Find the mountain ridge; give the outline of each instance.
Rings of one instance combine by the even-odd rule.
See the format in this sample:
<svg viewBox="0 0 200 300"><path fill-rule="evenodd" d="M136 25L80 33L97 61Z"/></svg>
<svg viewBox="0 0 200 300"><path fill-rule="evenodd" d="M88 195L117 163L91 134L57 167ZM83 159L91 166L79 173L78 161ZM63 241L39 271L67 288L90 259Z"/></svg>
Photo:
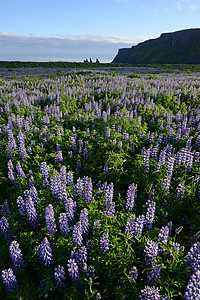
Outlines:
<svg viewBox="0 0 200 300"><path fill-rule="evenodd" d="M200 64L200 28L192 28L166 33L162 33L158 38L152 39L147 40L129 48L123 48L119 49L117 54L111 63L118 63L141 64L161 63L166 64Z"/></svg>

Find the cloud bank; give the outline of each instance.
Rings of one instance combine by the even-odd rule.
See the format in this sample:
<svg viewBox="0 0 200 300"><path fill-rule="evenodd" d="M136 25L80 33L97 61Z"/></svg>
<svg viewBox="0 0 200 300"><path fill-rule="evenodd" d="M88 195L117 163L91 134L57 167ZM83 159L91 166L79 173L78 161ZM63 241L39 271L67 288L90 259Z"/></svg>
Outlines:
<svg viewBox="0 0 200 300"><path fill-rule="evenodd" d="M15 60L24 61L57 61L61 60L66 61L82 61L87 58L87 59L92 58L94 61L97 57L102 62L111 62L117 53L119 48L123 48L130 47L153 37L143 36L130 38L111 35L71 35L63 36L59 35L55 36L40 36L16 34L0 31L0 61L10 60L9 61Z"/></svg>

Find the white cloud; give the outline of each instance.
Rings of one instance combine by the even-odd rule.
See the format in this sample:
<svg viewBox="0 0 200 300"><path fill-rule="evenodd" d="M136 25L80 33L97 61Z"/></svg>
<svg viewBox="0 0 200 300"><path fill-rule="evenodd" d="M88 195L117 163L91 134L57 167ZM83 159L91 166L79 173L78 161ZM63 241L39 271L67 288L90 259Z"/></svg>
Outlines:
<svg viewBox="0 0 200 300"><path fill-rule="evenodd" d="M0 31L0 60L17 60L44 61L55 60L78 61L82 61L87 58L97 59L98 57L102 61L112 61L116 54L119 48L128 48L152 37L148 36L124 37L113 35L68 35L64 36L60 35L54 36L40 36L16 34Z"/></svg>
<svg viewBox="0 0 200 300"><path fill-rule="evenodd" d="M198 5L192 4L190 6L190 10L193 10L194 11L198 9L200 7Z"/></svg>

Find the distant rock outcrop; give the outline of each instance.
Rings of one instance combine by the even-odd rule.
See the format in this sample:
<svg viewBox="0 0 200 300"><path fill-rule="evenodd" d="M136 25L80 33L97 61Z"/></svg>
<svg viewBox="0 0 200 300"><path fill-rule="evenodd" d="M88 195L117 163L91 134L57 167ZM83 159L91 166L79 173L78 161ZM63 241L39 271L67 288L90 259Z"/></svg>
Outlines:
<svg viewBox="0 0 200 300"><path fill-rule="evenodd" d="M171 33L163 33L159 38L153 39L148 40L130 48L123 48L118 50L118 53L112 62L113 63L118 63L141 64L151 64L155 63L166 64L200 64L200 29L198 28L196 29L190 29L182 30Z"/></svg>

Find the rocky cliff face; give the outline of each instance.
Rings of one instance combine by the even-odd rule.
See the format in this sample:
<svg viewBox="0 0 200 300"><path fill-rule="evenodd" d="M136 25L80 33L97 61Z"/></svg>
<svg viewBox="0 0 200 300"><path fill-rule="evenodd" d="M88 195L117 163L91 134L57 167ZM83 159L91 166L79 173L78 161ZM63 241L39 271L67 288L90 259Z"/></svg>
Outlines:
<svg viewBox="0 0 200 300"><path fill-rule="evenodd" d="M189 29L168 33L163 33L159 38L146 41L139 44L130 48L125 48L119 49L118 53L112 62L113 63L119 63L142 64L160 63L167 64L191 64L200 64L200 29Z"/></svg>

